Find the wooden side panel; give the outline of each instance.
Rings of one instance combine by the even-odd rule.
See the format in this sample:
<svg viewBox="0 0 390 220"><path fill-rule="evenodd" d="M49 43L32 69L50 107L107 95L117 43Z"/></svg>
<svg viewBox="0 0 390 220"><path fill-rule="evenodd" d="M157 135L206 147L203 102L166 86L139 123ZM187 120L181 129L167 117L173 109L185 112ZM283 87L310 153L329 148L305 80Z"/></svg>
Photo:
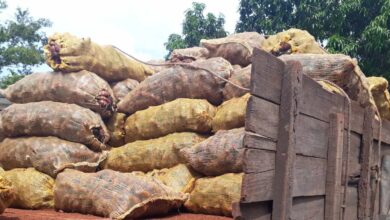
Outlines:
<svg viewBox="0 0 390 220"><path fill-rule="evenodd" d="M310 196L325 195L326 169L327 164L325 159L320 158L308 157L297 155L296 158L293 171L294 175L294 184L292 194L294 197L299 196ZM258 173L249 173L244 175L242 187L242 201L247 203L250 202L255 202L272 200L273 196L272 192L274 183L273 181L275 169L270 170ZM264 153L269 153L270 151L257 150L257 155L260 155ZM269 164L276 164L271 160L266 162L268 168L270 168Z"/></svg>

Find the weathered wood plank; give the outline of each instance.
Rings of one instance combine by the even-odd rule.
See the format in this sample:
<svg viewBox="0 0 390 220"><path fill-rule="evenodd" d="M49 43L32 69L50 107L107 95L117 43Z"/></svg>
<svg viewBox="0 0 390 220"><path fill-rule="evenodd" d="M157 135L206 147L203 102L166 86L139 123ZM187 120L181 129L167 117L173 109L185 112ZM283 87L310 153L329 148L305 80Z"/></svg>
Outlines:
<svg viewBox="0 0 390 220"><path fill-rule="evenodd" d="M323 158L327 158L328 146L328 135L329 123L324 122L314 118L306 116L307 115L299 115L297 120L296 135L296 153L299 154L316 157Z"/></svg>
<svg viewBox="0 0 390 220"><path fill-rule="evenodd" d="M322 87L320 84L308 76L304 75L303 78L302 101L302 105L300 107L300 112L311 116L324 121L329 122L329 115L332 113L339 113L343 112L344 106L344 97L338 94L331 93L324 89Z"/></svg>
<svg viewBox="0 0 390 220"><path fill-rule="evenodd" d="M324 196L313 196L311 197L297 197L293 199L293 203L292 214L291 219L302 220L324 220L324 212L325 200Z"/></svg>
<svg viewBox="0 0 390 220"><path fill-rule="evenodd" d="M244 172L247 173L258 173L267 171L276 169L275 168L275 151L262 150L254 149L245 149L244 152Z"/></svg>
<svg viewBox="0 0 390 220"><path fill-rule="evenodd" d="M362 155L361 172L360 179L358 187L358 215L359 219L365 219L369 217L371 205L370 207L370 195L371 197L370 188L371 190L370 183L370 178L371 164L373 145L373 133L374 125L375 113L372 108L365 108L364 120L364 124L362 142L363 142L362 149Z"/></svg>
<svg viewBox="0 0 390 220"><path fill-rule="evenodd" d="M314 196L312 197L299 197L293 198L292 211L292 219L297 220L324 220L324 196ZM233 219L258 220L271 220L272 206L272 201L262 201L264 202L244 203L233 203Z"/></svg>
<svg viewBox="0 0 390 220"><path fill-rule="evenodd" d="M245 130L271 138L275 140L277 139L278 132L279 116L279 106L273 103L263 99L253 96L251 96L248 102L247 106L247 110L245 126Z"/></svg>
<svg viewBox="0 0 390 220"><path fill-rule="evenodd" d="M337 114L331 114L330 117L328 156L327 167L326 186L325 209L325 219L328 220L340 219L341 197L342 183L341 185L342 169L342 162L344 134L344 116L339 113Z"/></svg>
<svg viewBox="0 0 390 220"><path fill-rule="evenodd" d="M233 203L232 207L233 211L232 214L234 219L251 220L271 220L272 206L272 202L270 201L264 201L266 202L245 203Z"/></svg>
<svg viewBox="0 0 390 220"><path fill-rule="evenodd" d="M245 148L249 148L260 149L276 151L276 141L270 139L266 137L259 135L255 133L250 132L246 132L245 136L244 137L244 144Z"/></svg>
<svg viewBox="0 0 390 220"><path fill-rule="evenodd" d="M327 162L325 159L320 158L308 157L297 155L294 166L294 184L292 192L292 196L310 196L325 195L326 168ZM243 179L241 201L246 203L272 200L273 196L274 176L275 170L270 170L266 172L245 174Z"/></svg>
<svg viewBox="0 0 390 220"><path fill-rule="evenodd" d="M293 172L295 160L295 154L297 119L299 112L298 108L301 97L302 79L302 66L297 62L287 62L286 64L282 82L281 101L279 112L279 122L277 143L275 161L275 172L273 192L273 210L272 215L274 219L290 219L292 206L292 193L294 185L294 174Z"/></svg>
<svg viewBox="0 0 390 220"><path fill-rule="evenodd" d="M263 50L255 48L253 52L252 74L251 77L251 94L255 94L257 96L275 103L280 103L281 92L281 88L283 73L285 66L284 62L277 58L273 55Z"/></svg>

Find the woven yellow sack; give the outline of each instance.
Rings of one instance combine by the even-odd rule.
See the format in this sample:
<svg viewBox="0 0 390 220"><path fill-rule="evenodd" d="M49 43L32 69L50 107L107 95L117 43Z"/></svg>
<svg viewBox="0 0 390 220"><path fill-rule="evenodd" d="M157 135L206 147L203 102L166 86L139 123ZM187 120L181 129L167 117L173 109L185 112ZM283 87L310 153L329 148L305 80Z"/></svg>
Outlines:
<svg viewBox="0 0 390 220"><path fill-rule="evenodd" d="M368 82L369 86L377 107L382 118L385 119L390 120L390 95L388 89L388 82L385 78L381 77L367 77Z"/></svg>
<svg viewBox="0 0 390 220"><path fill-rule="evenodd" d="M256 32L244 32L230 35L224 38L212 39L203 39L199 42L201 46L207 48L209 52L209 57L222 57L229 61L233 65L238 64L242 66L248 66L252 61L252 52L254 47L260 48L264 40L264 36Z"/></svg>
<svg viewBox="0 0 390 220"><path fill-rule="evenodd" d="M136 175L129 173L123 173L110 170L103 170L96 173L84 173L74 170L68 169L59 174L56 180L54 191L55 201L55 208L67 212L77 212L85 214L91 214L110 218L111 219L137 219L155 215L161 215L167 213L172 209L179 208L187 198L187 194L176 192L163 184L157 179L140 175Z"/></svg>
<svg viewBox="0 0 390 220"><path fill-rule="evenodd" d="M183 164L179 164L171 168L167 168L159 170L154 170L145 174L148 176L154 177L175 191L179 192L188 193L192 191L196 178L196 174L187 167L187 166Z"/></svg>
<svg viewBox="0 0 390 220"><path fill-rule="evenodd" d="M16 196L14 187L13 187L11 182L6 179L3 174L4 171L3 171L0 166L0 214L2 214L6 208L8 208L15 199Z"/></svg>
<svg viewBox="0 0 390 220"><path fill-rule="evenodd" d="M54 199L53 195L54 179L47 175L39 172L32 168L23 169L21 168L3 172L4 178L11 182L15 190L16 196L10 207L28 209L35 209L54 208Z"/></svg>
<svg viewBox="0 0 390 220"><path fill-rule="evenodd" d="M108 143L111 147L117 147L121 146L125 144L125 140L124 139L125 135L124 122L125 124L126 115L122 113L117 112L110 118L106 124L108 130L110 135L110 139Z"/></svg>
<svg viewBox="0 0 390 220"><path fill-rule="evenodd" d="M230 216L232 215L232 203L240 200L241 191L241 187L243 174L234 174L230 173L215 177L208 177L197 179L193 190L190 194L189 199L186 201L185 206L188 210L195 213L199 213Z"/></svg>
<svg viewBox="0 0 390 220"><path fill-rule="evenodd" d="M262 48L267 51L272 53L278 56L283 54L300 53L323 54L327 53L315 40L315 38L306 31L298 29L293 28L286 31L281 32L274 35L269 36L264 42L263 40Z"/></svg>
<svg viewBox="0 0 390 220"><path fill-rule="evenodd" d="M105 168L123 172L140 171L147 172L156 169L169 168L179 164L181 160L178 155L178 151L184 148L191 147L205 139L206 138L195 133L184 132L182 133L176 133L155 139L138 141L127 144L121 147L112 149L109 153L108 157L103 166Z"/></svg>
<svg viewBox="0 0 390 220"><path fill-rule="evenodd" d="M138 140L142 140L160 137L171 133L180 132L185 132L189 131L201 133L207 133L211 131L211 123L216 111L215 107L205 100L181 98L161 105L149 107L148 109L139 111L127 118L125 125L125 129L126 133L125 138L126 143Z"/></svg>
<svg viewBox="0 0 390 220"><path fill-rule="evenodd" d="M95 172L100 162L106 158L108 152L99 153L91 150L82 144L67 141L54 137L20 137L18 138L7 138L0 143L0 166L7 170L11 170L15 168L26 168L33 167L38 171L46 174L54 178L58 173L63 171L66 168L70 168L84 171L85 172Z"/></svg>
<svg viewBox="0 0 390 220"><path fill-rule="evenodd" d="M339 94L343 95L343 92L339 89L341 88L336 87L330 83L326 81L317 81L322 87L324 89L332 93Z"/></svg>
<svg viewBox="0 0 390 220"><path fill-rule="evenodd" d="M235 129L218 131L216 134L199 143L192 147L182 149L179 153L182 158L196 171L207 176L217 176L226 173L238 173L243 172L244 146L243 141L245 134L244 128L237 128Z"/></svg>
<svg viewBox="0 0 390 220"><path fill-rule="evenodd" d="M245 124L245 120L247 103L250 97L250 93L238 98L234 98L224 102L217 109L217 111L213 119L212 124L213 132L220 130L227 130L235 128L243 127Z"/></svg>
<svg viewBox="0 0 390 220"><path fill-rule="evenodd" d="M153 74L153 70L146 66L138 62L127 57L113 47L108 45L106 46L99 45L91 41L90 38L79 38L68 33L56 33L48 38L48 44L44 46L44 52L47 64L56 71L69 72L73 72L83 70L87 70L95 73L110 82L123 80L129 78L139 81L143 80L148 76Z"/></svg>

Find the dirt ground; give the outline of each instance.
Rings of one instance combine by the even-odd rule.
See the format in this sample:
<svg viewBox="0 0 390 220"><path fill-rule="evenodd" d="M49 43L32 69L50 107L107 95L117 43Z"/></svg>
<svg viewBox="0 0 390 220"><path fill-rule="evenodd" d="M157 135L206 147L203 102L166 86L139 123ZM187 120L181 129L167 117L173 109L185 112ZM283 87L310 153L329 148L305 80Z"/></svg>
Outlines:
<svg viewBox="0 0 390 220"><path fill-rule="evenodd" d="M76 213L70 213L56 212L53 210L27 210L7 208L1 216L0 214L0 220L73 220L77 219L82 220L98 220L109 219L90 215L84 215ZM171 215L159 218L150 218L148 219L159 220L159 219L166 220L231 220L231 218L216 216L196 214L181 213L183 214L171 214Z"/></svg>

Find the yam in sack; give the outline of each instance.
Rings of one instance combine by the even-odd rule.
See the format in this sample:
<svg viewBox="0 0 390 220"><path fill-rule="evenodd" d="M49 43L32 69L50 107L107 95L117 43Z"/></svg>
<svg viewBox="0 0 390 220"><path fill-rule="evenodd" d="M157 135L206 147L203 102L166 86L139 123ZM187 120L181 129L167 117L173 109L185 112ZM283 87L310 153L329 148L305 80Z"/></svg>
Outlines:
<svg viewBox="0 0 390 220"><path fill-rule="evenodd" d="M12 183L15 190L15 199L10 206L14 208L31 209L35 209L54 208L54 199L53 195L54 179L47 175L39 172L33 168L21 169L17 168L9 171L5 171L5 172L1 174L7 180Z"/></svg>
<svg viewBox="0 0 390 220"><path fill-rule="evenodd" d="M298 61L302 66L303 73L315 79L327 80L334 83L343 89L351 99L358 102L363 107L376 105L371 94L366 77L359 67L356 60L348 56L340 54L296 54L292 55L285 55L278 57L286 62L289 61Z"/></svg>
<svg viewBox="0 0 390 220"><path fill-rule="evenodd" d="M25 77L14 84L9 86L4 90L0 90L0 93L10 101L16 103L24 103L44 101L51 101L75 104L92 110L104 117L109 117L116 109L115 99L112 91L108 83L93 73L83 70L79 72L64 73L58 72L50 72L34 73Z"/></svg>
<svg viewBox="0 0 390 220"><path fill-rule="evenodd" d="M23 104L13 104L0 112L0 141L7 137L32 136L55 136L65 140L84 144L94 151L99 151L107 149L106 143L109 139L109 134L106 127L99 115L88 109L83 108L74 104L69 104L47 101L46 101Z"/></svg>
<svg viewBox="0 0 390 220"><path fill-rule="evenodd" d="M126 116L125 114L116 112L110 119L109 119L106 125L108 130L109 130L110 135L110 139L108 143L111 147L117 147L121 146L125 144L125 131L124 127Z"/></svg>
<svg viewBox="0 0 390 220"><path fill-rule="evenodd" d="M126 143L138 140L142 140L161 137L171 133L180 132L190 132L207 133L211 131L211 123L216 111L216 108L205 100L197 99L189 99L182 98L157 106L151 107L145 110L139 111L128 117L125 123L125 129L126 133L125 138Z"/></svg>
<svg viewBox="0 0 390 220"><path fill-rule="evenodd" d="M175 191L178 192L188 193L192 191L196 178L196 174L187 167L187 166L183 164L179 164L171 168L167 168L159 170L154 170L146 174L148 176L154 177L155 178L161 181L161 182Z"/></svg>
<svg viewBox="0 0 390 220"><path fill-rule="evenodd" d="M229 81L244 88L250 88L251 75L251 71L252 65L250 65L246 67L241 69L235 70L232 75L229 79ZM225 87L223 90L224 101L231 99L235 97L240 97L244 95L244 94L248 92L229 83L226 83Z"/></svg>
<svg viewBox="0 0 390 220"><path fill-rule="evenodd" d="M223 101L223 96L222 91L226 82L218 78L208 71L204 70L204 68L210 70L225 79L229 78L232 71L232 67L227 61L222 58L214 58L212 59L196 61L185 65L187 66L178 65L158 73L150 77L144 81L136 88L132 91L118 103L118 111L123 113L132 114L137 111L146 109L151 106L157 106L174 100L178 98L207 99L211 104L218 105Z"/></svg>
<svg viewBox="0 0 390 220"><path fill-rule="evenodd" d="M232 203L239 202L241 194L241 187L243 174L234 174L230 173L215 177L209 177L201 178L196 180L194 188L190 194L189 199L185 203L185 207L190 211L196 213L202 213L206 214L219 215L232 216Z"/></svg>
<svg viewBox="0 0 390 220"><path fill-rule="evenodd" d="M215 115L213 119L212 124L213 132L220 130L226 130L243 127L245 126L245 122L247 103L250 97L249 92L243 96L238 98L234 98L224 102L218 107Z"/></svg>
<svg viewBox="0 0 390 220"><path fill-rule="evenodd" d="M106 154L100 154L92 151L84 145L77 143L67 141L54 137L22 137L18 138L7 138L0 143L0 165L6 170L10 170L16 168L27 168L31 167L54 178L60 172L66 168L78 169L87 172L95 172L99 164L106 156Z"/></svg>
<svg viewBox="0 0 390 220"><path fill-rule="evenodd" d="M317 43L315 39L309 32L298 29L293 28L270 36L265 40L263 41L262 48L267 51L277 56L284 54L306 53L311 54L327 54L326 50L321 47L319 43Z"/></svg>
<svg viewBox="0 0 390 220"><path fill-rule="evenodd" d="M385 78L381 77L368 77L367 80L376 105L380 114L381 118L385 119L390 120L390 95L388 89L388 82Z"/></svg>
<svg viewBox="0 0 390 220"><path fill-rule="evenodd" d="M186 199L188 195L174 191L157 180L153 178L127 173L122 173L110 170L103 170L96 173L83 173L79 171L68 169L58 175L56 181L54 189L55 205L55 209L67 212L76 212L101 216L113 219L127 219L143 218L148 216L165 214L172 209L180 207Z"/></svg>
<svg viewBox="0 0 390 220"><path fill-rule="evenodd" d="M201 46L207 48L209 52L209 57L222 57L229 61L233 65L238 64L244 67L248 65L252 62L252 54L253 48L261 48L262 43L265 39L264 36L256 32L245 32L243 33L238 33L230 35L224 38L212 39L203 39L199 42Z"/></svg>
<svg viewBox="0 0 390 220"><path fill-rule="evenodd" d="M244 150L243 141L245 133L244 128L240 128L236 129L219 131L214 135L190 148L185 148L180 150L180 154L189 165L196 171L207 176L214 176L221 175L225 173L236 173L243 172L243 158Z"/></svg>
<svg viewBox="0 0 390 220"><path fill-rule="evenodd" d="M147 172L156 169L169 168L178 164L182 161L179 157L178 151L184 148L191 147L205 139L206 138L195 133L184 132L182 133L175 133L162 137L156 139L137 141L127 144L121 147L110 150L107 159L104 163L103 167L106 169L110 169L125 172L140 171Z"/></svg>
<svg viewBox="0 0 390 220"><path fill-rule="evenodd" d="M153 74L153 70L146 66L134 60L129 58L110 45L103 46L92 42L90 38L79 38L68 33L56 33L48 38L48 44L44 46L44 51L46 62L48 65L56 71L69 72L74 72L82 70L87 70L97 74L104 79L110 82L119 81L130 78L140 81Z"/></svg>
<svg viewBox="0 0 390 220"><path fill-rule="evenodd" d="M198 60L204 60L208 58L208 51L206 48L200 47L190 47L192 48L178 49L173 50L169 58L169 61L173 63L181 62L185 63L189 63Z"/></svg>
<svg viewBox="0 0 390 220"><path fill-rule="evenodd" d="M16 197L16 193L14 187L13 187L11 182L6 179L3 175L3 171L0 166L0 214L2 214L6 208L7 208L12 204Z"/></svg>
<svg viewBox="0 0 390 220"><path fill-rule="evenodd" d="M135 80L131 79L127 79L122 81L121 81L111 84L112 89L115 96L118 100L122 100L125 96L137 86L139 85L139 82Z"/></svg>

